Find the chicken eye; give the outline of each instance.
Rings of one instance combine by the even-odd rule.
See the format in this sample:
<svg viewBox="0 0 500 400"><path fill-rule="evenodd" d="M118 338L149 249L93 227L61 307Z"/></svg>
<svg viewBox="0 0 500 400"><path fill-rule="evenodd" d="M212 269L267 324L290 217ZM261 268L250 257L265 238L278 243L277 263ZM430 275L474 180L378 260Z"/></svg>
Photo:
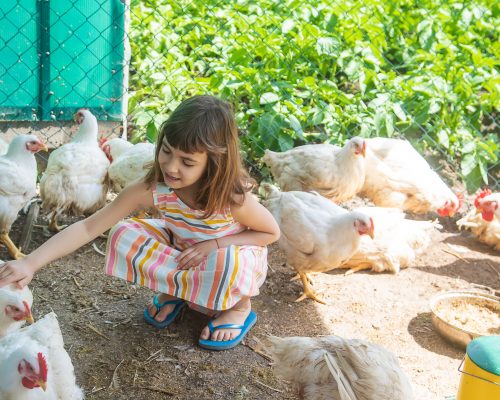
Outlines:
<svg viewBox="0 0 500 400"><path fill-rule="evenodd" d="M20 310L18 307L14 306L12 306L13 311L17 312L21 311Z"/></svg>

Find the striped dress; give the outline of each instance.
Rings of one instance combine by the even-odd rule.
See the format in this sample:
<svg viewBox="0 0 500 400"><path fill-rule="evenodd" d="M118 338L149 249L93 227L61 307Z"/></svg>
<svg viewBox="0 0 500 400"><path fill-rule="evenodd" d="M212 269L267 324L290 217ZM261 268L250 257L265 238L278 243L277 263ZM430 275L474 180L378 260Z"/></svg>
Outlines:
<svg viewBox="0 0 500 400"><path fill-rule="evenodd" d="M267 271L267 251L266 247L232 245L212 251L205 260L187 270L177 270L176 256L182 251L199 242L235 234L247 229L233 219L229 209L206 218L202 217L202 211L192 209L180 200L172 189L165 185L158 183L153 189L154 205L161 211L162 219L132 219L121 221L109 232L105 262L106 274L120 278L187 301L191 307L201 311L205 309L220 311L230 309L244 296L256 296L265 279Z"/></svg>

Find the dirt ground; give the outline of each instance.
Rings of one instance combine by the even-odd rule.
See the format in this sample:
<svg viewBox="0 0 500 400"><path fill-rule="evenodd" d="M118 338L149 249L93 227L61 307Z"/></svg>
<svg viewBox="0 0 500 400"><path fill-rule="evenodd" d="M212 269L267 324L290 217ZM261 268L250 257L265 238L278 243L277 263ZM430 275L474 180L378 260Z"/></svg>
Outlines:
<svg viewBox="0 0 500 400"><path fill-rule="evenodd" d="M72 255L53 263L37 274L31 286L34 293L34 315L39 318L53 309L58 315L67 348L75 367L78 382L84 389L88 399L297 399L292 386L274 377L270 362L249 348L254 338L268 334L280 336L309 336L333 334L375 342L395 353L412 382L416 400L442 399L456 393L460 377L458 367L465 353L441 338L432 326L429 300L435 294L445 290L470 288L474 283L500 289L500 254L477 242L467 233L457 232L452 221L444 221L445 230L436 233L431 247L417 261L413 267L401 271L398 275L361 272L346 277L341 269L317 276L315 286L322 290L328 305L317 304L309 300L294 304L301 291L299 283L288 281L293 274L284 265L284 257L275 244L270 247L269 274L261 294L252 301L259 319L245 344L229 351L211 352L197 347L197 337L208 318L191 310L187 311L181 320L166 330L158 330L146 324L142 318L143 307L152 295L150 291L104 275L103 270L104 257L96 252L90 243ZM41 230L36 227L29 251L46 240ZM17 242L25 217L20 216L12 231L12 238ZM102 250L105 246L105 238L93 242ZM0 248L0 259L9 259L4 248Z"/></svg>

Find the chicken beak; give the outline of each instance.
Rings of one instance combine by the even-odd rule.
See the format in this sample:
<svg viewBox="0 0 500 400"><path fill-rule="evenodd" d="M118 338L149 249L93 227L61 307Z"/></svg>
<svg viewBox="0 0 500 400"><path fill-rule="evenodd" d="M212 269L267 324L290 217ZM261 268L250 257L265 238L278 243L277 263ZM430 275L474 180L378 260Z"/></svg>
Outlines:
<svg viewBox="0 0 500 400"><path fill-rule="evenodd" d="M31 313L28 315L26 315L23 319L28 322L27 323L31 325L32 324L34 323L34 319Z"/></svg>
<svg viewBox="0 0 500 400"><path fill-rule="evenodd" d="M35 383L40 386L40 388L44 391L46 391L47 387L47 382L43 381L44 380L40 380Z"/></svg>
<svg viewBox="0 0 500 400"><path fill-rule="evenodd" d="M375 237L374 232L374 228L372 227L369 232L369 236L370 236L373 241Z"/></svg>
<svg viewBox="0 0 500 400"><path fill-rule="evenodd" d="M74 122L75 121L79 126L83 121L83 117L81 113L79 112L78 112L73 115Z"/></svg>
<svg viewBox="0 0 500 400"><path fill-rule="evenodd" d="M41 143L40 146L40 150L42 150L46 152L50 151L49 150L47 146L43 143Z"/></svg>

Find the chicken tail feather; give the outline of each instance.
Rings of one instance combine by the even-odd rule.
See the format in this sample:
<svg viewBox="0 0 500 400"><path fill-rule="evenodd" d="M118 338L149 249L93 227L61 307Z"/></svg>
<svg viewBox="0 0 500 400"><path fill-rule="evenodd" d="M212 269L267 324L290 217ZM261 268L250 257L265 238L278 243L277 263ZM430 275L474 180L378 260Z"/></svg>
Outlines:
<svg viewBox="0 0 500 400"><path fill-rule="evenodd" d="M324 358L330 372L337 383L338 389L340 396L340 400L358 400L347 378L343 373L340 367L337 363L334 357L330 353L325 353Z"/></svg>

